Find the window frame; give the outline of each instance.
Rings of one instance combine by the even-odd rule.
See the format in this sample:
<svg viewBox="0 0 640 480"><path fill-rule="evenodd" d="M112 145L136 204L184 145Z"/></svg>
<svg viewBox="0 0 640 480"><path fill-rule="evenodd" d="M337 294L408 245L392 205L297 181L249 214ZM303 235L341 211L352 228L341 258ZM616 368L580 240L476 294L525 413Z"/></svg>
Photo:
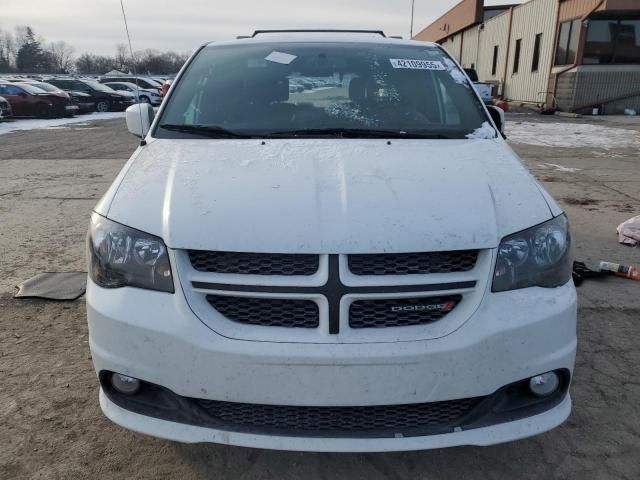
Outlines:
<svg viewBox="0 0 640 480"><path fill-rule="evenodd" d="M640 54L638 58L631 61L618 61L617 58L619 54L620 26L625 22L640 22L640 16L627 17L619 16L620 17L608 18L593 18L589 19L589 24L587 28L587 33L584 42L584 47L583 64L590 65L635 65L640 64ZM610 61L602 62L601 59L606 55L602 54L598 57L598 63L589 62L584 64L584 57L587 57L587 48L589 43L589 29L591 28L592 22L604 22L616 25L616 30L612 33L609 44L611 48ZM596 55L590 55L591 59ZM640 30L636 30L638 33Z"/></svg>
<svg viewBox="0 0 640 480"><path fill-rule="evenodd" d="M540 55L542 39L543 33L537 33L534 38L534 46L532 59L531 72L535 72L539 71Z"/></svg>
<svg viewBox="0 0 640 480"><path fill-rule="evenodd" d="M556 48L554 54L554 66L562 66L575 64L577 60L577 51L579 47L582 20L578 18L574 18L562 22L558 25ZM563 34L563 27L568 26L568 33L565 41L560 41ZM574 58L570 58L570 48L574 39L575 38L575 45L576 49L572 56ZM560 47L564 48L562 60L560 58Z"/></svg>
<svg viewBox="0 0 640 480"><path fill-rule="evenodd" d="M497 67L499 52L499 45L495 45L493 50L492 69L492 76L496 76L497 72Z"/></svg>
<svg viewBox="0 0 640 480"><path fill-rule="evenodd" d="M520 62L522 46L522 38L518 38L515 43L514 56L514 60L513 65L512 74L517 74L519 70L519 66Z"/></svg>

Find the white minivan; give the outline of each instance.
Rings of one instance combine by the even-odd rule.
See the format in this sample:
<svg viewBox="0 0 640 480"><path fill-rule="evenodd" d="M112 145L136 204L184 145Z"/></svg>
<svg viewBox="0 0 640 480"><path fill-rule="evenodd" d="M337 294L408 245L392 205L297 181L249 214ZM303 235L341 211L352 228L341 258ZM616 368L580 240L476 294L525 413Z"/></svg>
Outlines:
<svg viewBox="0 0 640 480"><path fill-rule="evenodd" d="M155 118L151 105L130 106L126 119L130 131L142 137L142 143L95 208L89 228L87 308L92 356L100 384L100 404L107 418L131 430L183 442L210 442L262 448L314 451L386 451L494 444L538 434L561 424L572 410L569 392L576 352L576 293L571 278L571 241L566 217L503 139L502 111L484 106L462 69L439 45L384 37L383 33L291 32L258 32L252 37L203 45L182 69Z"/></svg>

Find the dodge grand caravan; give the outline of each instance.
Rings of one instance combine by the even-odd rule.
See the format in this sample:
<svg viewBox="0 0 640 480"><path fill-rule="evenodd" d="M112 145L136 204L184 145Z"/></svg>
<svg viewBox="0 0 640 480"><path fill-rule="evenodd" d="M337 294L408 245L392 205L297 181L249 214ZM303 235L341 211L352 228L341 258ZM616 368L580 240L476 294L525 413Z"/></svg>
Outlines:
<svg viewBox="0 0 640 480"><path fill-rule="evenodd" d="M148 104L131 106L126 115L129 130L143 141L92 213L88 238L89 275L87 301L91 351L100 384L100 404L105 415L121 426L154 436L186 442L211 442L263 448L320 451L385 451L493 444L538 434L562 424L571 411L570 387L576 351L576 294L571 279L570 235L565 214L529 173L502 137L504 118L499 110L484 106L461 67L438 45L364 34L256 33L253 37L204 45L193 55L178 76L157 115Z"/></svg>

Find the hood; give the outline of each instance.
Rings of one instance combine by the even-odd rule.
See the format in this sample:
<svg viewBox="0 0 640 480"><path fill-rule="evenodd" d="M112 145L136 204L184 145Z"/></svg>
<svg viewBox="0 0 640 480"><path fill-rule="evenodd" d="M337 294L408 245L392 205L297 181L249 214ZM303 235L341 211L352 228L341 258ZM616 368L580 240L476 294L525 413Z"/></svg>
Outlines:
<svg viewBox="0 0 640 480"><path fill-rule="evenodd" d="M62 98L66 99L70 98L69 94L65 92L61 91L57 91L59 92L49 92L37 94L40 96L44 96Z"/></svg>
<svg viewBox="0 0 640 480"><path fill-rule="evenodd" d="M333 140L268 140L264 146L260 140L177 140L155 139L137 152L95 210L118 222L162 237L170 248L258 252L343 253L400 252L495 248L503 236L522 230L551 218L551 211L537 183L503 140L401 140L397 141L349 139Z"/></svg>
<svg viewBox="0 0 640 480"><path fill-rule="evenodd" d="M72 96L76 97L80 97L91 98L91 95L83 92L75 91L68 91L67 93Z"/></svg>

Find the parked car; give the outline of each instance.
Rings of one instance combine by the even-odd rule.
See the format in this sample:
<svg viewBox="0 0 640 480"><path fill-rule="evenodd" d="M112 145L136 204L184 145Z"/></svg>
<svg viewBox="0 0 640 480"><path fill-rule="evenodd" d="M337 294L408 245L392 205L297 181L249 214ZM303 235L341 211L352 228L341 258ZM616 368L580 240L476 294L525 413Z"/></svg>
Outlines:
<svg viewBox="0 0 640 480"><path fill-rule="evenodd" d="M52 78L45 81L60 88L68 92L75 91L88 94L95 105L97 112L118 111L122 111L134 103L130 97L117 93L112 89L94 80L70 78Z"/></svg>
<svg viewBox="0 0 640 480"><path fill-rule="evenodd" d="M65 91L58 87L49 83L37 81L30 81L29 83L39 88L48 92L59 92L67 94L70 98L72 103L77 107L77 113L87 113L95 110L95 102L93 102L91 95L85 93L72 91L65 92Z"/></svg>
<svg viewBox="0 0 640 480"><path fill-rule="evenodd" d="M483 82L479 81L478 75L475 69L465 68L465 72L469 77L473 84L476 90L485 104L486 105L493 105L494 96L493 94L494 88L494 84L489 82Z"/></svg>
<svg viewBox="0 0 640 480"><path fill-rule="evenodd" d="M110 76L108 77L103 77L98 80L102 83L117 82L125 82L137 84L140 88L147 89L151 89L160 92L161 88L161 83L157 82L157 81L147 77L123 76Z"/></svg>
<svg viewBox="0 0 640 480"><path fill-rule="evenodd" d="M181 73L155 119L152 106L140 103L126 110L127 128L144 140L97 206L91 218L88 239L89 277L86 300L92 356L100 384L100 407L113 422L138 432L185 442L211 442L274 449L329 451L385 451L496 444L538 434L561 424L571 412L570 384L576 355L576 292L572 280L571 240L566 216L503 139L504 112L481 103L461 68L438 44L365 36L286 34L207 44L198 50Z"/></svg>
<svg viewBox="0 0 640 480"><path fill-rule="evenodd" d="M4 99L6 98L0 96L0 120L4 120L8 119L13 116L11 106L7 99Z"/></svg>
<svg viewBox="0 0 640 480"><path fill-rule="evenodd" d="M77 107L70 101L68 95L54 92L47 92L28 83L0 83L0 95L4 97L10 104L14 116L33 116L42 117L71 116L77 111Z"/></svg>
<svg viewBox="0 0 640 480"><path fill-rule="evenodd" d="M73 90L67 92L70 96L73 103L79 107L79 113L87 113L92 112L96 110L96 104L91 95L87 93L75 91L71 91Z"/></svg>
<svg viewBox="0 0 640 480"><path fill-rule="evenodd" d="M136 84L128 82L106 82L105 85L121 93L125 93L133 97L134 99L143 103L149 103L155 106L159 105L162 101L162 98L159 92L155 89L144 89L136 86Z"/></svg>

